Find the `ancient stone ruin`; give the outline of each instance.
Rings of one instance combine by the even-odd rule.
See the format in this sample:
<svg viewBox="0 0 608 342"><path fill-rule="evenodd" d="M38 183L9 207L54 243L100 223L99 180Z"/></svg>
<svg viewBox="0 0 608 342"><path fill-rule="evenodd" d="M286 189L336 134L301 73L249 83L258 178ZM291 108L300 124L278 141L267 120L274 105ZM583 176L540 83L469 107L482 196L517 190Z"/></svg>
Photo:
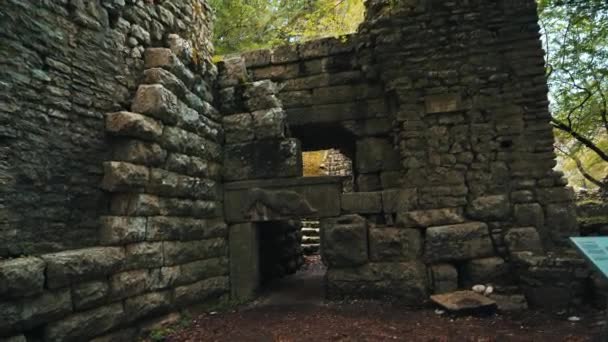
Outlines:
<svg viewBox="0 0 608 342"><path fill-rule="evenodd" d="M583 301L585 292L595 278L568 246L565 237L579 234L572 194L555 165L543 56L535 0L432 0L368 0L365 21L356 34L229 56L215 66L211 61L212 10L204 0L112 0L32 2L9 0L0 8L0 228L0 341L128 341L164 322L175 320L181 310L195 306L228 305L253 299L265 281L295 272L302 265L302 219L320 221L321 256L328 268L325 283L328 298L376 298L416 305L426 303L431 295L488 283L496 288L491 298L503 309L562 306ZM352 191L344 191L344 176L302 177L302 151L335 149L352 161Z"/></svg>

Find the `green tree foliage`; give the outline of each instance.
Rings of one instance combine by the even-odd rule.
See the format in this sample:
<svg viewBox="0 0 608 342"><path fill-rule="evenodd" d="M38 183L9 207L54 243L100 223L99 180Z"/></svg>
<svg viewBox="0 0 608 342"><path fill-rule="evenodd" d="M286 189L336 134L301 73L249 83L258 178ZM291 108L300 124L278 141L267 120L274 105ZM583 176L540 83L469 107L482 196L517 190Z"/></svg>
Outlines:
<svg viewBox="0 0 608 342"><path fill-rule="evenodd" d="M364 10L363 0L228 0L211 0L210 2L216 13L214 40L216 51L220 55L274 46L330 36L338 36L356 31L358 24L363 20Z"/></svg>
<svg viewBox="0 0 608 342"><path fill-rule="evenodd" d="M577 186L593 186L607 187L602 181L608 173L608 3L604 0L539 0L539 8L547 55L547 70L549 78L551 109L553 114L552 125L556 128L557 148L564 158L562 165L565 172Z"/></svg>

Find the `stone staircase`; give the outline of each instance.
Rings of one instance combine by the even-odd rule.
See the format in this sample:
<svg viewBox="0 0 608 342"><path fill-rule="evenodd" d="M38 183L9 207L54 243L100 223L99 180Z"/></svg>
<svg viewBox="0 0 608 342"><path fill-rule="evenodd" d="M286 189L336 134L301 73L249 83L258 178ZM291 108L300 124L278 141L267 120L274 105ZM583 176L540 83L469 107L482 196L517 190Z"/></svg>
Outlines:
<svg viewBox="0 0 608 342"><path fill-rule="evenodd" d="M305 255L311 255L318 254L320 249L320 221L310 220L303 220L302 223L303 224L302 231L302 248Z"/></svg>

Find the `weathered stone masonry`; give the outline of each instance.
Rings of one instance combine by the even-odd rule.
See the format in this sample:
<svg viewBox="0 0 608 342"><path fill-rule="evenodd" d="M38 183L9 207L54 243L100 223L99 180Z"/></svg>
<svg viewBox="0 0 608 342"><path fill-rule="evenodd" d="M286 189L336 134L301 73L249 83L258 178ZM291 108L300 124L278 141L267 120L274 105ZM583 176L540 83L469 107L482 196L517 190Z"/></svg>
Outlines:
<svg viewBox="0 0 608 342"><path fill-rule="evenodd" d="M359 213L365 220L354 217L327 219L321 236L328 268L329 295L388 296L419 302L426 292L443 292L481 282L496 284L498 304L521 306L523 295L534 305L562 305L582 295L584 281L589 275L581 260L564 250L567 236L577 234L572 192L560 173L553 171L555 156L547 106L547 90L535 3L531 1L369 1L366 20L357 34L343 39L325 39L276 49L247 52L242 55L251 81L268 79L278 82L289 129L306 150L337 147L353 158L357 193L341 195L341 214Z"/></svg>
<svg viewBox="0 0 608 342"><path fill-rule="evenodd" d="M117 341L134 340L139 332L152 329L158 322L178 320L177 310L200 303L211 303L226 298L229 289L227 249L227 230L222 213L221 173L223 132L212 94L216 70L210 61L211 11L204 1L8 1L0 11L0 63L4 64L0 75L0 150L0 259L0 281L0 339L60 341L83 340Z"/></svg>
<svg viewBox="0 0 608 342"><path fill-rule="evenodd" d="M209 304L231 297L241 301L252 297L263 278L294 272L301 263L299 218L321 219L321 252L328 269L326 284L330 297L380 297L420 304L428 295L486 282L496 285L495 298L501 307L562 305L579 298L590 271L564 247L565 236L577 234L572 195L561 175L551 170L555 164L538 25L534 0L368 1L367 16L358 33L343 39L325 39L269 50L249 52L219 64L219 74L211 63L211 15L204 0L145 1L141 0L37 1L8 0L0 10L0 256L0 339L125 341L161 322L176 320L178 310L198 303ZM317 150L335 148L353 161L354 192L344 193L341 177L302 178L302 150Z"/></svg>

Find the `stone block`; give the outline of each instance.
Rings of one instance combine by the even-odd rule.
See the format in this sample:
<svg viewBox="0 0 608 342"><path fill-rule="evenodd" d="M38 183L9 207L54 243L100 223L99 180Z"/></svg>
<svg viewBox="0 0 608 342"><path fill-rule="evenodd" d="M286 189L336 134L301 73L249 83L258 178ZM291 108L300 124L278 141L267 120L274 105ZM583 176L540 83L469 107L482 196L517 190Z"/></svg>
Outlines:
<svg viewBox="0 0 608 342"><path fill-rule="evenodd" d="M473 219L489 221L492 220L501 220L505 219L509 216L511 211L508 196L504 195L494 195L492 196L485 196L476 198L472 201L467 209L467 214Z"/></svg>
<svg viewBox="0 0 608 342"><path fill-rule="evenodd" d="M180 273L176 283L183 285L210 278L225 276L229 276L229 263L227 257L219 257L210 259L197 261L180 265Z"/></svg>
<svg viewBox="0 0 608 342"><path fill-rule="evenodd" d="M463 110L461 96L458 94L442 94L440 95L429 95L425 97L426 114L445 113Z"/></svg>
<svg viewBox="0 0 608 342"><path fill-rule="evenodd" d="M292 79L298 77L300 73L300 69L298 64L285 64L283 65L273 65L265 67L260 68L256 68L252 70L253 78L257 80L269 79L273 81L284 81L288 79Z"/></svg>
<svg viewBox="0 0 608 342"><path fill-rule="evenodd" d="M55 320L64 316L72 311L72 303L69 289L63 289L61 290L44 292L38 296L12 301L0 301L0 336L4 336L10 333L15 333L18 331L26 331Z"/></svg>
<svg viewBox="0 0 608 342"><path fill-rule="evenodd" d="M231 290L231 297L239 301L244 302L253 299L261 281L259 259L259 237L256 226L251 223L245 223L243 224L231 225L229 234L230 238L230 268Z"/></svg>
<svg viewBox="0 0 608 342"><path fill-rule="evenodd" d="M539 231L543 240L547 239L549 235L557 242L566 240L568 237L578 235L578 222L576 218L576 210L574 204L572 203L555 203L546 205L546 222L545 229ZM541 227L537 227L537 229L541 229Z"/></svg>
<svg viewBox="0 0 608 342"><path fill-rule="evenodd" d="M162 166L166 159L167 153L161 146L155 143L133 140L123 141L121 140L112 145L112 160L119 161L148 166Z"/></svg>
<svg viewBox="0 0 608 342"><path fill-rule="evenodd" d="M252 113L254 130L255 135L257 139L268 139L285 138L287 125L286 124L286 116L284 112L281 108L271 108L273 109L257 110Z"/></svg>
<svg viewBox="0 0 608 342"><path fill-rule="evenodd" d="M468 286L473 286L479 284L504 284L509 282L510 274L509 265L505 261L505 260L499 257L491 257L489 258L473 259L464 264L462 278L464 283Z"/></svg>
<svg viewBox="0 0 608 342"><path fill-rule="evenodd" d="M0 261L0 298L16 298L35 295L43 291L45 279L45 263L42 259L34 257L19 258Z"/></svg>
<svg viewBox="0 0 608 342"><path fill-rule="evenodd" d="M374 214L382 212L382 192L356 192L354 193L346 193L342 194L341 202L342 204L342 209L345 213L352 214Z"/></svg>
<svg viewBox="0 0 608 342"><path fill-rule="evenodd" d="M424 228L432 226L437 226L455 224L466 222L460 209L456 208L445 208L443 209L419 210L418 211L400 212L397 213L397 225L405 227L417 227Z"/></svg>
<svg viewBox="0 0 608 342"><path fill-rule="evenodd" d="M124 301L124 309L126 317L130 322L132 322L142 318L157 314L161 314L167 312L170 308L172 303L170 291L163 291L159 292L153 292L134 297L128 298Z"/></svg>
<svg viewBox="0 0 608 342"><path fill-rule="evenodd" d="M379 138L366 138L357 141L356 169L361 173L372 173L382 171L392 171L401 169L400 160L398 151L394 149L392 144L388 140Z"/></svg>
<svg viewBox="0 0 608 342"><path fill-rule="evenodd" d="M163 246L161 242L145 242L141 243L138 243L127 245L125 249L125 269L135 269L154 268L163 266Z"/></svg>
<svg viewBox="0 0 608 342"><path fill-rule="evenodd" d="M515 222L520 226L531 226L540 228L544 227L544 215L543 208L537 203L528 203L526 204L518 204L514 205L514 212Z"/></svg>
<svg viewBox="0 0 608 342"><path fill-rule="evenodd" d="M274 48L272 52L271 61L274 64L280 64L292 62L295 62L299 60L298 49L298 45L285 45Z"/></svg>
<svg viewBox="0 0 608 342"><path fill-rule="evenodd" d="M106 115L105 122L106 131L113 135L127 137L138 138L144 140L150 140L155 141L159 139L162 134L163 124L158 121L140 114L123 111L122 112L110 113Z"/></svg>
<svg viewBox="0 0 608 342"><path fill-rule="evenodd" d="M98 306L106 301L110 293L110 287L106 281L91 281L93 282L80 283L72 286L72 297L74 308L79 311L91 308Z"/></svg>
<svg viewBox="0 0 608 342"><path fill-rule="evenodd" d="M135 95L131 108L132 112L143 114L159 120L164 124L175 125L180 121L182 107L177 97L162 85L155 84L153 85L140 85Z"/></svg>
<svg viewBox="0 0 608 342"><path fill-rule="evenodd" d="M5 342L27 342L27 340L25 336L23 335L17 335L15 336L7 337L3 337L0 341Z"/></svg>
<svg viewBox="0 0 608 342"><path fill-rule="evenodd" d="M124 162L103 162L104 172L104 177L102 181L101 186L104 190L112 192L141 192L148 182L150 175L149 169L147 167Z"/></svg>
<svg viewBox="0 0 608 342"><path fill-rule="evenodd" d="M382 197L383 211L386 213L404 213L409 211L413 209L417 206L418 198L416 189L393 189L389 190L382 191Z"/></svg>
<svg viewBox="0 0 608 342"><path fill-rule="evenodd" d="M421 304L427 299L427 274L425 265L418 262L409 262L405 263L370 263L354 268L329 268L327 272L327 288L329 298L336 298L353 297L360 298L374 298L395 300L408 304Z"/></svg>
<svg viewBox="0 0 608 342"><path fill-rule="evenodd" d="M108 334L98 337L94 338L89 342L119 342L136 341L139 336L138 332L136 328L127 328Z"/></svg>
<svg viewBox="0 0 608 342"><path fill-rule="evenodd" d="M437 264L429 267L429 275L433 290L433 294L439 294L452 292L458 289L458 271L453 265L449 264Z"/></svg>
<svg viewBox="0 0 608 342"><path fill-rule="evenodd" d="M271 62L272 51L269 49L265 49L261 50L257 50L245 52L240 55L244 60L247 68L265 66L270 64Z"/></svg>
<svg viewBox="0 0 608 342"><path fill-rule="evenodd" d="M575 200L575 196L573 190L570 188L562 187L557 188L536 188L536 194L538 199L541 204L556 203L567 202L571 202Z"/></svg>
<svg viewBox="0 0 608 342"><path fill-rule="evenodd" d="M187 131L178 127L168 126L163 130L163 134L160 141L161 146L171 151L203 158L209 160L216 161L220 160L221 154L221 148L216 141L209 140L198 134Z"/></svg>
<svg viewBox="0 0 608 342"><path fill-rule="evenodd" d="M511 228L505 235L504 240L509 252L509 253L526 252L530 252L543 255L544 251L540 236L535 227L524 227L522 228Z"/></svg>
<svg viewBox="0 0 608 342"><path fill-rule="evenodd" d="M357 186L357 190L361 192L368 192L380 190L383 188L380 182L380 178L378 174L361 174L357 176L356 182Z"/></svg>
<svg viewBox="0 0 608 342"><path fill-rule="evenodd" d="M160 201L157 196L146 194L113 194L111 201L111 214L119 216L152 216L160 214Z"/></svg>
<svg viewBox="0 0 608 342"><path fill-rule="evenodd" d="M368 228L367 221L359 215L348 215L337 218L324 219L321 224L321 231L322 235L321 242L321 252L324 260L329 267L351 267L361 265L368 262Z"/></svg>
<svg viewBox="0 0 608 342"><path fill-rule="evenodd" d="M143 217L108 216L105 216L100 219L101 223L100 228L100 243L106 245L119 245L145 241L146 237L147 218Z"/></svg>
<svg viewBox="0 0 608 342"><path fill-rule="evenodd" d="M149 289L150 281L150 276L147 268L142 270L136 270L123 272L112 275L109 279L110 287L110 294L112 299L121 299L138 295L145 292Z"/></svg>
<svg viewBox="0 0 608 342"><path fill-rule="evenodd" d="M110 305L71 315L63 319L55 321L47 325L44 330L44 335L45 341L79 341L88 339L102 334L124 323L126 317L124 313L122 303L116 303Z"/></svg>
<svg viewBox="0 0 608 342"><path fill-rule="evenodd" d="M147 235L147 241L179 240L186 241L223 237L227 237L227 228L222 219L197 219L178 217L157 216L148 218Z"/></svg>
<svg viewBox="0 0 608 342"><path fill-rule="evenodd" d="M421 255L422 249L422 236L420 231L415 229L378 228L370 228L369 233L369 245L370 261L375 262L404 261L414 261Z"/></svg>
<svg viewBox="0 0 608 342"><path fill-rule="evenodd" d="M245 62L239 55L234 57L226 58L218 63L218 68L219 74L218 83L221 88L236 86L243 83L247 81L248 78L247 73Z"/></svg>
<svg viewBox="0 0 608 342"><path fill-rule="evenodd" d="M399 171L388 171L386 172L381 172L380 177L381 185L382 189L398 188L401 184L401 172Z"/></svg>
<svg viewBox="0 0 608 342"><path fill-rule="evenodd" d="M236 114L223 117L223 123L225 131L225 138L227 144L231 144L247 142L253 141L255 138L253 126L253 119L250 113L244 113L240 114Z"/></svg>
<svg viewBox="0 0 608 342"><path fill-rule="evenodd" d="M164 262L165 266L170 266L185 263L196 260L213 258L217 257L226 256L227 248L225 239L220 238L204 240L183 242L171 241L163 242L163 248Z"/></svg>
<svg viewBox="0 0 608 342"><path fill-rule="evenodd" d="M352 36L345 36L346 40L342 40L342 38L331 37L308 41L303 43L299 47L298 52L301 59L308 59L328 56L336 54L341 54L354 51L356 42Z"/></svg>
<svg viewBox="0 0 608 342"><path fill-rule="evenodd" d="M181 276L181 270L180 266L172 266L168 267L163 267L150 270L149 279L149 289L155 291L159 290L163 290L174 286L179 283L179 280Z"/></svg>
<svg viewBox="0 0 608 342"><path fill-rule="evenodd" d="M487 225L479 222L470 222L470 223L433 227L427 229L425 244L425 259L432 261L455 261L472 259L493 256L494 250Z"/></svg>
<svg viewBox="0 0 608 342"><path fill-rule="evenodd" d="M302 156L300 142L296 139L286 139L284 140L269 140L259 141L254 144L235 144L226 146L224 154L224 179L231 181L254 179L291 177L301 177L303 168L302 165Z"/></svg>
<svg viewBox="0 0 608 342"><path fill-rule="evenodd" d="M208 279L189 285L174 288L174 300L176 305L181 306L187 306L202 302L212 298L217 298L226 293L229 292L230 286L229 277L217 277Z"/></svg>
<svg viewBox="0 0 608 342"><path fill-rule="evenodd" d="M511 194L511 199L513 203L529 203L534 201L535 197L534 192L533 192L529 190L519 190L517 191L513 191Z"/></svg>
<svg viewBox="0 0 608 342"><path fill-rule="evenodd" d="M125 256L124 248L114 247L95 247L85 249L75 250L43 255L40 257L47 263L46 276L46 286L52 289L68 285L72 283L90 280L113 273L122 267Z"/></svg>

